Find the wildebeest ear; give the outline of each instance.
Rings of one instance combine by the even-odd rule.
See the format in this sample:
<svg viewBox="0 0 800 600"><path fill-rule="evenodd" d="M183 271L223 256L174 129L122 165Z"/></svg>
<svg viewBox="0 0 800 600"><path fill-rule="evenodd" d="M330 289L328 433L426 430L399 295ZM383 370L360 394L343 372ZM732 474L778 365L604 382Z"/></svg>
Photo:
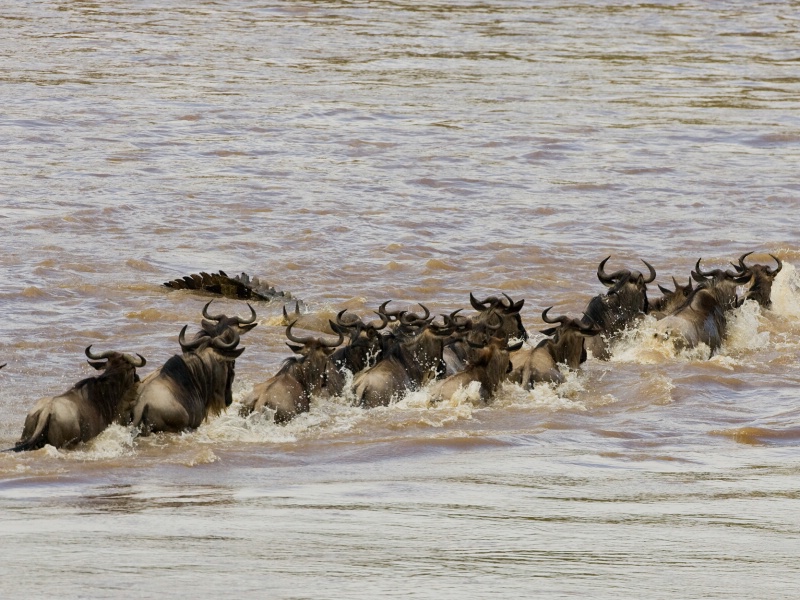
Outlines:
<svg viewBox="0 0 800 600"><path fill-rule="evenodd" d="M552 336L557 332L559 328L557 327L552 327L554 328L550 328L543 330L539 331L543 334L547 336Z"/></svg>
<svg viewBox="0 0 800 600"><path fill-rule="evenodd" d="M671 294L673 291L660 284L658 284L658 288L663 294L668 295L666 294Z"/></svg>
<svg viewBox="0 0 800 600"><path fill-rule="evenodd" d="M256 322L249 324L239 324L238 327L243 332L247 332L256 327L259 324Z"/></svg>
<svg viewBox="0 0 800 600"><path fill-rule="evenodd" d="M295 353L300 354L304 348L304 346L298 345L294 345L287 342L286 345Z"/></svg>
<svg viewBox="0 0 800 600"><path fill-rule="evenodd" d="M87 363L97 370L101 370L105 368L107 361L93 361L87 360Z"/></svg>

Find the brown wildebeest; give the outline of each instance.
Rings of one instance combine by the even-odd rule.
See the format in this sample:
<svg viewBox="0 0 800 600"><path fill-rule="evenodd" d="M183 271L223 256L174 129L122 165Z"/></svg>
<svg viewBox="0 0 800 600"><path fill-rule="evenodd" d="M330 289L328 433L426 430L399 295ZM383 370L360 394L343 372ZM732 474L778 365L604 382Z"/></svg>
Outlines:
<svg viewBox="0 0 800 600"><path fill-rule="evenodd" d="M542 341L534 348L516 352L511 355L512 371L509 380L517 383L526 389L530 389L537 383L541 382L558 384L564 382L564 377L558 368L558 364L564 364L571 369L576 369L588 358L584 342L600 334L600 328L595 324L588 325L582 320L562 316L552 319L548 317L549 307L542 312L542 318L545 323L559 325L542 331L548 338Z"/></svg>
<svg viewBox="0 0 800 600"><path fill-rule="evenodd" d="M275 422L280 423L289 421L298 414L309 410L311 396L319 394L323 384L323 376L329 355L345 338L340 330L337 342L328 342L312 336L297 337L292 332L293 322L286 327L286 338L298 345L286 344L298 355L286 359L278 372L266 381L255 386L250 394L243 400L244 412L248 413L262 410L266 407L275 411ZM335 328L336 324L330 323L331 327Z"/></svg>
<svg viewBox="0 0 800 600"><path fill-rule="evenodd" d="M357 317L348 321L343 321L343 316L346 311L342 310L337 316L336 328L350 338L349 344L337 349L328 357L324 374L324 382L325 392L330 396L340 396L345 392L346 380L346 373L353 375L375 364L380 357L382 346L381 332L389 324L389 319L385 314L377 313L382 321L366 323Z"/></svg>
<svg viewBox="0 0 800 600"><path fill-rule="evenodd" d="M166 363L142 381L132 411L132 422L135 427L140 427L143 434L162 431L177 432L196 428L210 415L216 415L232 403L232 385L235 374L235 359L241 355L245 348L237 348L240 338L238 332L228 328L221 336L200 336L189 342L185 341L186 324L178 336L183 353L169 358Z"/></svg>
<svg viewBox="0 0 800 600"><path fill-rule="evenodd" d="M445 324L454 329L454 336L446 342L443 354L447 377L462 371L466 368L471 343L481 345L491 336L504 337L508 343L512 338L524 340L528 340L528 334L522 322L520 313L525 301L524 299L515 302L508 294L502 293L505 299L491 296L480 302L470 293L470 305L479 312L475 318L459 315L460 309L444 317ZM491 322L492 326L486 326Z"/></svg>
<svg viewBox="0 0 800 600"><path fill-rule="evenodd" d="M665 340L671 339L677 349L692 348L702 343L708 345L712 354L722 345L727 327L727 311L740 305L742 300L737 297L736 287L751 281L751 274L742 274L717 269L707 272L702 271L699 258L692 276L699 284L681 306L671 314L658 321L655 336Z"/></svg>
<svg viewBox="0 0 800 600"><path fill-rule="evenodd" d="M676 288L673 290L659 284L658 287L662 292L662 297L649 302L648 314L657 319L661 319L670 314L683 305L693 290L691 278L686 286L681 286L673 276L673 282Z"/></svg>
<svg viewBox="0 0 800 600"><path fill-rule="evenodd" d="M256 319L256 313L252 306L248 303L247 305L251 312L251 316L247 319L235 316L233 317L228 317L224 314L212 315L208 313L208 309L213 300L205 304L201 312L204 318L201 322L201 331L196 334L195 339L204 336L217 337L224 334L226 330L231 329L240 335L244 334L257 326Z"/></svg>
<svg viewBox="0 0 800 600"><path fill-rule="evenodd" d="M467 388L472 382L476 381L480 383L480 399L483 404L487 404L494 396L500 384L510 371L511 366L509 353L520 349L523 343L521 340L512 346L508 346L506 337L491 337L485 345L473 346L467 367L462 371L452 375L434 385L431 391L431 397L433 401L437 401L450 399L461 389Z"/></svg>
<svg viewBox="0 0 800 600"><path fill-rule="evenodd" d="M137 354L138 360L130 355L112 351L92 354L90 344L85 351L89 364L96 369L103 371L99 376L83 379L59 396L41 398L27 416L21 437L11 450L20 451L37 449L49 444L57 448L72 446L80 442L86 442L95 437L121 416L121 412L129 405L139 380L136 369L147 364L143 356Z"/></svg>
<svg viewBox="0 0 800 600"><path fill-rule="evenodd" d="M600 262L597 272L598 279L609 288L606 294L595 296L589 303L584 311L585 317L584 321L587 325L596 324L600 329L600 335L588 339L586 343L587 350L591 351L594 358L605 360L609 358L609 345L614 336L647 312L648 304L646 285L655 279L656 271L647 261L641 260L649 269L649 277L645 278L641 272L624 269L609 274L605 272L605 265L610 256Z"/></svg>
<svg viewBox="0 0 800 600"><path fill-rule="evenodd" d="M353 387L357 402L361 407L369 408L388 405L404 393L417 389L430 381L443 375L445 371L445 367L442 356L445 339L452 331L450 327L435 325L426 319L414 318L415 315L405 314L400 317L400 325L396 330L383 337L384 344L381 355L381 360L371 367L361 372L354 378Z"/></svg>

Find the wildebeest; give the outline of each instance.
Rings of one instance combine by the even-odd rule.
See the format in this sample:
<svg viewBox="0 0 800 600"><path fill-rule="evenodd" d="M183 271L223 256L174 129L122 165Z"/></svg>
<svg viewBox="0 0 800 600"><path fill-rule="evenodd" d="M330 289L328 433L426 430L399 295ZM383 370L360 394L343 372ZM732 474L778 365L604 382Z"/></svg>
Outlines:
<svg viewBox="0 0 800 600"><path fill-rule="evenodd" d="M224 314L212 315L208 313L208 309L213 300L205 304L201 312L204 318L201 322L201 331L196 334L195 339L204 336L216 337L224 334L226 330L231 329L240 335L244 334L257 326L256 317L256 313L252 306L248 303L247 305L251 312L251 316L247 319L240 317L228 317Z"/></svg>
<svg viewBox="0 0 800 600"><path fill-rule="evenodd" d="M185 341L186 324L178 335L183 354L173 356L161 367L149 375L141 382L133 410L132 424L136 427L140 427L143 434L162 431L177 432L196 428L210 415L216 415L232 403L232 386L235 374L235 359L241 355L245 348L237 348L240 340L239 334L234 329L228 329L220 336L201 335L190 341Z"/></svg>
<svg viewBox="0 0 800 600"><path fill-rule="evenodd" d="M274 421L280 423L289 421L298 414L309 410L311 396L319 393L323 384L323 377L328 358L337 346L342 343L344 336L340 330L338 341L330 342L311 336L297 337L292 332L293 322L286 327L286 337L295 344L286 344L298 355L287 358L278 372L266 381L255 386L252 391L243 401L243 406L246 413L260 411L266 407L275 411Z"/></svg>
<svg viewBox="0 0 800 600"><path fill-rule="evenodd" d="M649 269L649 277L645 278L641 272L623 269L609 274L605 273L605 265L610 256L600 262L597 272L598 279L609 288L606 294L595 296L589 303L584 312L586 316L584 323L588 325L595 324L600 328L600 334L587 340L586 346L595 358L606 360L609 356L609 343L614 336L641 316L647 313L648 303L646 285L655 279L656 271L647 261L641 260Z"/></svg>
<svg viewBox="0 0 800 600"><path fill-rule="evenodd" d="M378 313L381 322L373 322L365 323L354 314L352 320L346 321L342 318L346 310L342 310L337 316L336 327L337 331L349 337L349 343L337 349L328 357L324 374L324 380L325 392L330 396L339 396L345 392L346 380L346 373L353 375L369 367L379 359L382 346L381 332L389 324L389 318L384 314Z"/></svg>
<svg viewBox="0 0 800 600"><path fill-rule="evenodd" d="M751 278L750 274L743 275L719 269L703 272L699 258L691 275L699 284L689 296L682 306L656 323L657 330L654 335L665 340L672 340L674 345L678 349L695 347L702 343L707 345L713 354L722 344L727 328L727 311L740 305L741 301L738 297L736 291L737 286L747 283Z"/></svg>
<svg viewBox="0 0 800 600"><path fill-rule="evenodd" d="M137 354L138 359L130 355L112 351L93 354L90 345L84 350L91 366L103 372L97 376L84 379L59 396L41 398L27 415L21 437L11 450L20 451L37 449L49 444L55 447L69 447L81 442L86 442L97 436L119 417L131 401L139 378L135 371L146 364L145 358Z"/></svg>
<svg viewBox="0 0 800 600"><path fill-rule="evenodd" d="M552 307L548 307L542 313L542 318L545 323L559 325L541 331L549 337L541 341L535 348L517 351L511 354L512 371L509 380L519 384L526 389L531 389L537 382L562 383L565 379L558 368L558 364L564 364L571 369L576 369L588 358L585 346L587 340L591 339L600 333L600 328L595 324L587 324L582 320L562 316L552 319L547 316Z"/></svg>
<svg viewBox="0 0 800 600"><path fill-rule="evenodd" d="M480 383L479 395L481 402L485 404L489 402L496 392L500 384L506 377L510 370L510 362L509 353L520 349L524 342L520 341L511 346L508 345L506 337L491 337L486 344L471 348L467 367L463 371L454 374L435 384L431 391L431 398L435 401L450 399L461 389L467 388L472 382L476 381Z"/></svg>
<svg viewBox="0 0 800 600"><path fill-rule="evenodd" d="M402 394L420 387L434 379L443 376L445 367L442 357L445 339L452 332L451 328L434 324L425 319L415 318L411 315L405 314L400 317L400 325L396 331L390 333L382 338L384 343L380 361L373 366L361 372L354 378L353 389L357 404L366 408L388 405Z"/></svg>
<svg viewBox="0 0 800 600"><path fill-rule="evenodd" d="M521 319L520 312L525 303L524 299L515 302L508 294L503 293L505 299L491 296L480 302L470 293L470 304L479 314L474 320L476 333L480 334L484 332L481 326L493 319L495 314L500 317L500 328L494 335L505 337L507 340L513 338L527 340L528 336Z"/></svg>
<svg viewBox="0 0 800 600"><path fill-rule="evenodd" d="M649 306L648 313L656 319L660 319L670 314L683 305L693 290L691 278L686 286L681 286L673 276L673 282L676 288L673 290L659 284L658 287L662 292L662 297L649 301Z"/></svg>
<svg viewBox="0 0 800 600"><path fill-rule="evenodd" d="M521 320L520 312L526 300L515 301L504 292L505 299L491 296L480 302L470 293L470 305L479 312L475 318L459 315L460 309L443 318L446 325L453 328L455 334L452 339L446 342L443 354L447 376L453 375L464 370L467 365L467 358L470 352L470 344L478 344L492 336L502 337L508 341L513 338L527 340L528 334ZM493 323L491 327L486 327L489 322Z"/></svg>
<svg viewBox="0 0 800 600"><path fill-rule="evenodd" d="M771 298L771 291L774 280L782 268L782 260L771 254L769 255L777 262L777 266L774 270L768 266L758 264L752 265L747 265L743 260L753 252L749 252L742 255L739 259L738 264L731 263L738 274L744 276L749 274L750 278L748 289L745 295L744 299L752 299L758 302L763 308L770 308L772 303Z"/></svg>

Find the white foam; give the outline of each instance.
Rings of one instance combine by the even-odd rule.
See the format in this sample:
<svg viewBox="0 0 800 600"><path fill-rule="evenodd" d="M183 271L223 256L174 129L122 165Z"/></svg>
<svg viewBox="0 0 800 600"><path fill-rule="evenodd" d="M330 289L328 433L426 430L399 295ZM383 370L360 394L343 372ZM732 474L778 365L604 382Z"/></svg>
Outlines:
<svg viewBox="0 0 800 600"><path fill-rule="evenodd" d="M679 360L688 362L709 360L711 353L710 348L702 343L692 347L679 347L673 338L666 336L659 325L659 321L648 315L639 321L638 325L624 330L611 345L611 354L609 362L616 362L640 364L659 364L669 360Z"/></svg>
<svg viewBox="0 0 800 600"><path fill-rule="evenodd" d="M774 279L771 290L772 312L783 317L788 317L794 320L800 320L800 274L792 264L784 261L781 271Z"/></svg>
<svg viewBox="0 0 800 600"><path fill-rule="evenodd" d="M747 353L767 347L770 342L770 335L768 331L759 331L763 317L761 307L756 301L748 300L741 306L728 312L727 317L727 329L726 336L719 351L718 355L735 356Z"/></svg>

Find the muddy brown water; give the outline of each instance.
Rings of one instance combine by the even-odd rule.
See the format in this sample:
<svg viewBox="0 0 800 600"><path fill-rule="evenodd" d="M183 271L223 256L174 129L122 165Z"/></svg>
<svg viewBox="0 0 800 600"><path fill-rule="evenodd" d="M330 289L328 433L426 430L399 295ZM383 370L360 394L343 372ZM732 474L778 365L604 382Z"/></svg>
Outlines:
<svg viewBox="0 0 800 600"><path fill-rule="evenodd" d="M365 412L343 398L314 402L311 412L284 426L229 411L191 433L143 438L117 425L81 448L0 455L0 583L3 597L157 597L180 590L181 595L288 598L463 597L795 598L800 592L800 453L800 275L800 177L800 6L795 2L664 3L452 2L72 2L1 3L0 307L0 445L12 446L34 401L93 374L82 353L85 346L142 353L147 374L177 351L181 326L197 327L206 296L167 290L161 282L201 270L257 275L304 300L308 317L319 324L345 306L366 317L386 299L403 308L422 302L438 313L469 306L468 294L524 297L523 322L537 340L542 309L577 316L602 287L594 275L598 262L610 254L609 268L640 268L644 258L658 269L657 283L685 282L698 257L709 267L723 266L751 249L759 262L783 259L770 311L748 303L731 315L730 335L720 353L676 352L653 341L650 320L620 341L608 363L591 359L561 386L525 391L507 385L487 409L472 405L473 394L432 408L423 389L389 407ZM235 400L276 371L287 355L280 303L254 303L260 325L242 339L247 349L237 363ZM247 315L242 302L217 300L215 310Z"/></svg>

